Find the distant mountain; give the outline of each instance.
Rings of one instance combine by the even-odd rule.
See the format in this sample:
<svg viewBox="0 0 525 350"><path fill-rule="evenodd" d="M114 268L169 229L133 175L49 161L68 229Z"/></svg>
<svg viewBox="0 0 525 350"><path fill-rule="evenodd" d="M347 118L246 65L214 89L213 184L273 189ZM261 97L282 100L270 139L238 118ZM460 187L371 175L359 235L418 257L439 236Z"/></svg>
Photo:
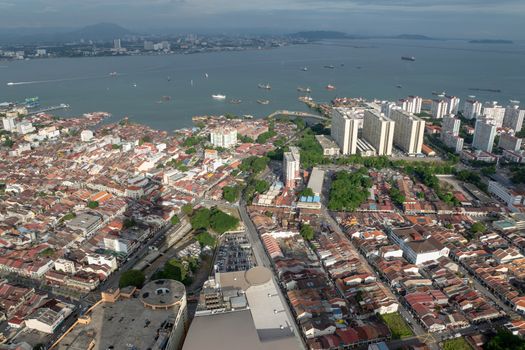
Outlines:
<svg viewBox="0 0 525 350"><path fill-rule="evenodd" d="M2 30L0 32L0 43L7 44L39 44L62 43L76 41L81 39L97 41L109 41L118 38L122 38L134 33L118 25L110 23L100 23L77 29L71 28L17 28Z"/></svg>
<svg viewBox="0 0 525 350"><path fill-rule="evenodd" d="M495 39L480 39L476 40L470 40L469 43L482 44L513 44L513 41L509 40Z"/></svg>
<svg viewBox="0 0 525 350"><path fill-rule="evenodd" d="M291 36L297 38L301 38L309 40L313 40L336 39L344 39L349 37L346 33L335 31L301 31L303 32L299 32L291 34Z"/></svg>
<svg viewBox="0 0 525 350"><path fill-rule="evenodd" d="M438 40L438 39L430 37L424 35L414 34L402 34L398 35L391 38L397 39L414 40Z"/></svg>

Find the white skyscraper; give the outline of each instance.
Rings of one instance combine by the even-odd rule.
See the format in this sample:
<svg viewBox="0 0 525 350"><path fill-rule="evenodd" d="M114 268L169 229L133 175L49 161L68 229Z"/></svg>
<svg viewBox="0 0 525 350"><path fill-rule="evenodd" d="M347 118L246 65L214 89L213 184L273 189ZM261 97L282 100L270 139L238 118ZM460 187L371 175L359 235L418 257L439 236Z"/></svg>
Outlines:
<svg viewBox="0 0 525 350"><path fill-rule="evenodd" d="M442 135L448 132L455 136L457 136L459 133L461 121L459 119L452 116L447 116L443 118L442 127Z"/></svg>
<svg viewBox="0 0 525 350"><path fill-rule="evenodd" d="M339 146L343 155L353 154L357 154L357 142L359 125L361 121L353 111L349 113L343 113L335 109L331 112L332 118L331 135L334 140Z"/></svg>
<svg viewBox="0 0 525 350"><path fill-rule="evenodd" d="M409 103L409 112L412 113L416 114L421 113L422 103L422 98L418 96L408 96L407 100Z"/></svg>
<svg viewBox="0 0 525 350"><path fill-rule="evenodd" d="M433 101L432 99L431 109L431 113L434 118L439 119L443 118L447 113L448 115L448 104L445 100L434 99Z"/></svg>
<svg viewBox="0 0 525 350"><path fill-rule="evenodd" d="M488 120L484 118L481 118L476 121L472 147L476 149L482 150L488 152L492 152L494 140L496 135L496 126L494 125L492 120Z"/></svg>
<svg viewBox="0 0 525 350"><path fill-rule="evenodd" d="M463 112L463 116L467 119L474 119L481 115L482 104L479 101L471 99L469 99L465 101Z"/></svg>
<svg viewBox="0 0 525 350"><path fill-rule="evenodd" d="M405 152L410 155L416 154L420 154L423 143L423 139L425 126L425 121L411 114L400 109L393 109L390 118L395 122L394 137L394 144L399 147Z"/></svg>
<svg viewBox="0 0 525 350"><path fill-rule="evenodd" d="M519 132L522 128L523 123L525 115L525 110L520 109L518 105L514 105L506 107L505 114L503 122L503 126L509 128L513 129L515 132Z"/></svg>
<svg viewBox="0 0 525 350"><path fill-rule="evenodd" d="M446 103L447 101L448 107L447 114L452 114L456 115L458 112L460 101L460 100L458 97L454 96L448 96L448 94L445 98Z"/></svg>
<svg viewBox="0 0 525 350"><path fill-rule="evenodd" d="M3 125L4 130L9 131L15 131L16 129L16 117L14 116L7 116L2 119Z"/></svg>
<svg viewBox="0 0 525 350"><path fill-rule="evenodd" d="M283 174L284 180L286 187L291 188L295 188L295 179L299 178L300 168L300 150L296 147L290 147L290 152L284 152L283 157Z"/></svg>
<svg viewBox="0 0 525 350"><path fill-rule="evenodd" d="M493 120L496 127L502 127L505 114L505 108L499 105L494 101L495 102L488 103L483 107L482 113L485 118Z"/></svg>
<svg viewBox="0 0 525 350"><path fill-rule="evenodd" d="M210 142L215 146L219 147L228 148L234 146L237 142L237 131L232 128L218 128L210 131Z"/></svg>
<svg viewBox="0 0 525 350"><path fill-rule="evenodd" d="M395 122L387 117L382 113L375 110L365 110L363 126L362 137L376 149L377 155L392 155L392 148L395 126Z"/></svg>

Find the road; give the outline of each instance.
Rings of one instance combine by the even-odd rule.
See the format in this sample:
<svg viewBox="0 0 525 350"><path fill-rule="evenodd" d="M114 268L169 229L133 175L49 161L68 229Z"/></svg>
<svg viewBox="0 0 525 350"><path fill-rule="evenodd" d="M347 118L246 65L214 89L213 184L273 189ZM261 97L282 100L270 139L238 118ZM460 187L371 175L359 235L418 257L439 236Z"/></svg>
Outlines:
<svg viewBox="0 0 525 350"><path fill-rule="evenodd" d="M242 202L239 207L239 212L245 226L248 239L251 245L257 265L266 267L273 271L274 271L273 266L263 246L256 229L247 212L246 207L246 203ZM275 284L278 286L277 290L282 304L288 317L292 322L293 327L296 338L301 339L301 349L307 349L306 345L303 338L301 330L300 330L290 309L287 300L284 296L279 282L276 278L275 273L272 273Z"/></svg>

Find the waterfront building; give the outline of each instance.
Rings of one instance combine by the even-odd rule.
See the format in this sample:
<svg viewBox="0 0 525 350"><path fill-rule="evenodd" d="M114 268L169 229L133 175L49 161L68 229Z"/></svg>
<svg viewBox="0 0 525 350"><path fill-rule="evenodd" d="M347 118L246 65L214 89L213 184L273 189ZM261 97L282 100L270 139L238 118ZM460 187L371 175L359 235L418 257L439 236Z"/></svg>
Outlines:
<svg viewBox="0 0 525 350"><path fill-rule="evenodd" d="M232 128L218 128L210 131L210 140L211 144L217 147L228 148L232 147L232 146L236 145L237 141L237 133L236 129Z"/></svg>
<svg viewBox="0 0 525 350"><path fill-rule="evenodd" d="M359 125L362 121L361 119L354 110L346 111L342 111L334 108L331 113L332 118L331 135L334 140L339 146L343 155L353 154L357 154L357 142Z"/></svg>
<svg viewBox="0 0 525 350"><path fill-rule="evenodd" d="M364 117L362 136L364 140L374 148L377 155L392 155L392 146L394 138L395 122L382 113L375 110L366 110Z"/></svg>
<svg viewBox="0 0 525 350"><path fill-rule="evenodd" d="M521 131L525 115L525 110L520 108L518 105L509 106L505 109L505 113L503 121L503 126L511 129L517 132Z"/></svg>
<svg viewBox="0 0 525 350"><path fill-rule="evenodd" d="M283 157L283 172L284 182L287 188L295 188L295 181L299 178L300 168L300 150L296 147L290 147L290 152L284 152Z"/></svg>
<svg viewBox="0 0 525 350"><path fill-rule="evenodd" d="M418 96L408 96L407 100L409 109L408 112L416 114L421 113L422 105L422 98Z"/></svg>
<svg viewBox="0 0 525 350"><path fill-rule="evenodd" d="M459 109L460 100L461 99L456 96L451 96L447 95L445 98L445 100L448 106L447 113L448 114L452 114L456 115L457 114Z"/></svg>
<svg viewBox="0 0 525 350"><path fill-rule="evenodd" d="M433 101L432 99L431 109L431 113L434 118L439 119L443 118L448 112L448 104L446 101L439 99L434 99Z"/></svg>
<svg viewBox="0 0 525 350"><path fill-rule="evenodd" d="M499 105L494 101L495 102L487 103L484 107L482 113L485 118L493 120L496 127L502 127L505 114L505 108Z"/></svg>
<svg viewBox="0 0 525 350"><path fill-rule="evenodd" d="M493 121L483 118L477 120L475 126L475 130L472 145L473 149L481 150L490 153L492 152L494 140L496 135L496 127L493 123Z"/></svg>
<svg viewBox="0 0 525 350"><path fill-rule="evenodd" d="M467 99L465 102L463 112L463 116L467 119L474 119L481 115L482 104L478 101L473 99Z"/></svg>
<svg viewBox="0 0 525 350"><path fill-rule="evenodd" d="M410 113L403 111L400 109L394 109L391 114L391 118L395 123L393 140L394 144L410 155L420 154L422 149L425 126L425 121Z"/></svg>

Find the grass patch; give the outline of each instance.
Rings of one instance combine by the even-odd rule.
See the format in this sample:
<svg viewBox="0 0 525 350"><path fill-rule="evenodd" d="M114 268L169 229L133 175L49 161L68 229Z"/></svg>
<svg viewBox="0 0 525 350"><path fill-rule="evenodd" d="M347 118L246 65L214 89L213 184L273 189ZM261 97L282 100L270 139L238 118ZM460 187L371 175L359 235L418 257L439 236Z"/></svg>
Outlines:
<svg viewBox="0 0 525 350"><path fill-rule="evenodd" d="M380 315L381 320L387 325L390 330L392 334L392 339L401 339L413 336L413 333L411 329L407 324L400 314L396 312L397 313L392 313Z"/></svg>
<svg viewBox="0 0 525 350"><path fill-rule="evenodd" d="M443 350L472 350L471 346L470 346L464 338L458 338L454 339L450 339L443 342Z"/></svg>

